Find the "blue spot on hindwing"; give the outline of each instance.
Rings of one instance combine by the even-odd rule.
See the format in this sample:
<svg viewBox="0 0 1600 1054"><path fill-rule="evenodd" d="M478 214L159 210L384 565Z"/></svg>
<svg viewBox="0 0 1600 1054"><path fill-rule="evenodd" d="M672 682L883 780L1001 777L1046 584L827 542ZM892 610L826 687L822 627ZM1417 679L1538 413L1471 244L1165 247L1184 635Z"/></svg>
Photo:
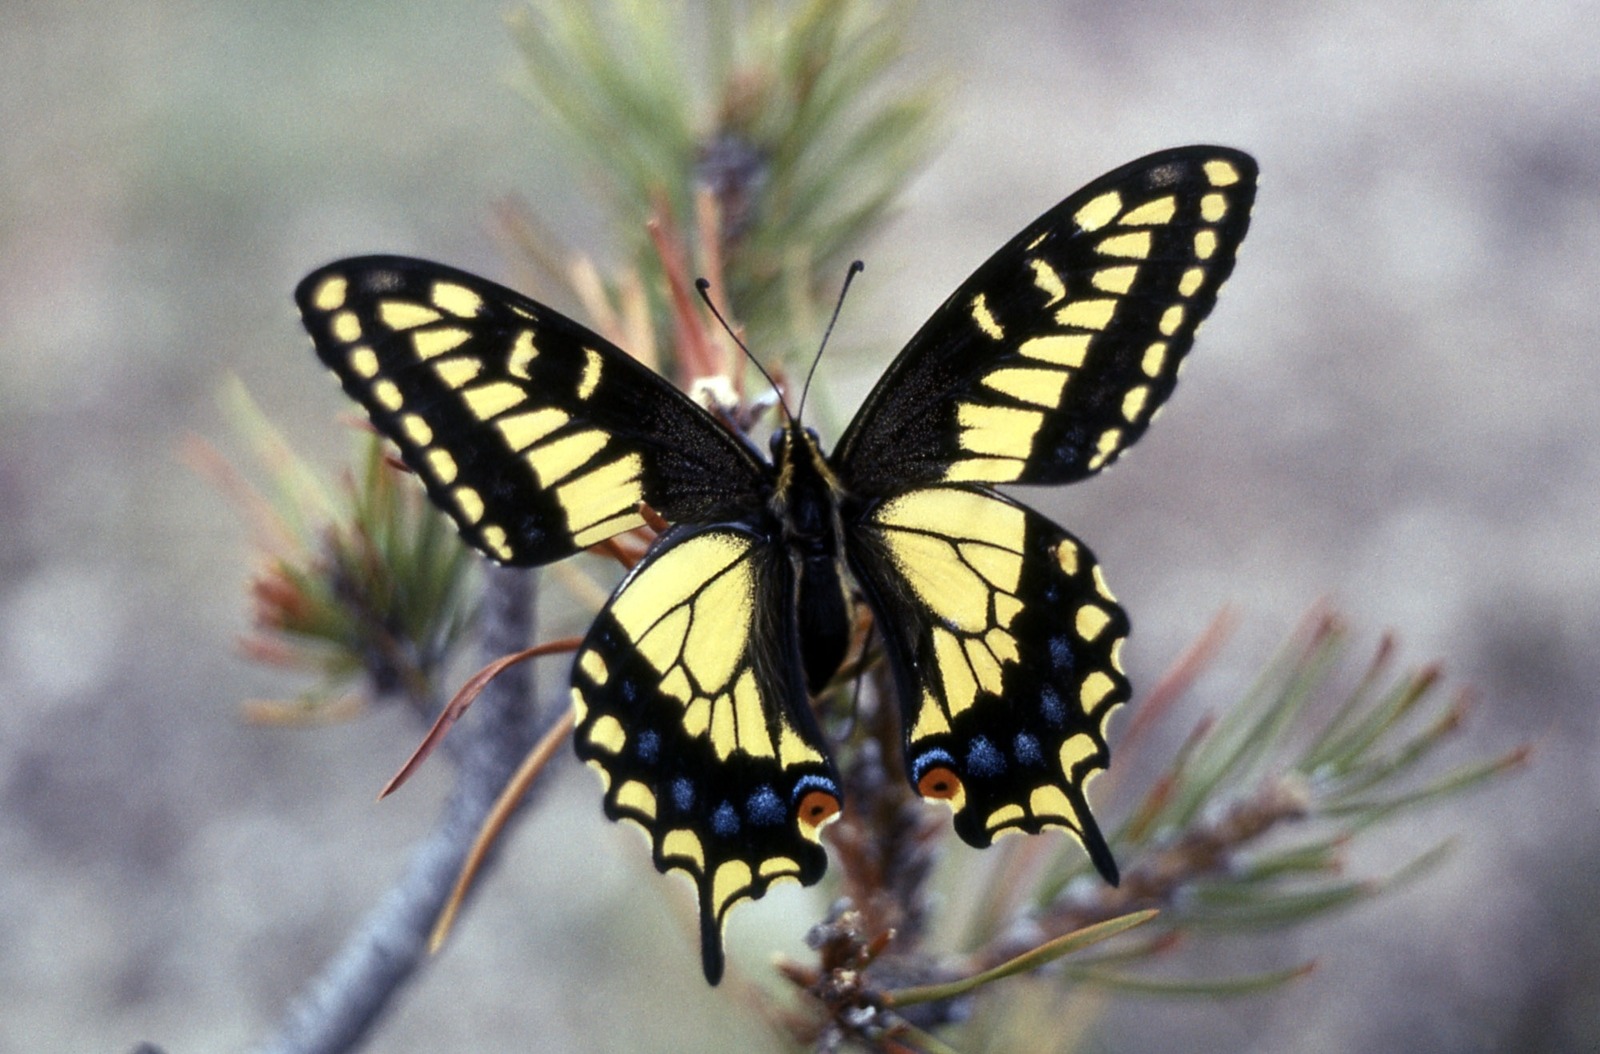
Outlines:
<svg viewBox="0 0 1600 1054"><path fill-rule="evenodd" d="M660 742L659 734L653 730L645 730L638 735L635 744L635 751L638 758L647 764L654 764L658 757Z"/></svg>
<svg viewBox="0 0 1600 1054"><path fill-rule="evenodd" d="M1071 643L1067 637L1063 635L1050 638L1048 645L1051 663L1060 674L1069 674L1074 670L1075 660Z"/></svg>
<svg viewBox="0 0 1600 1054"><path fill-rule="evenodd" d="M1033 766L1041 764L1043 757L1038 740L1032 735L1025 732L1019 732L1015 738L1013 746L1014 756L1023 764Z"/></svg>
<svg viewBox="0 0 1600 1054"><path fill-rule="evenodd" d="M671 784L670 790L673 806L680 813L688 813L693 810L695 802L695 788L693 782L687 777L680 776L674 779Z"/></svg>
<svg viewBox="0 0 1600 1054"><path fill-rule="evenodd" d="M1046 684L1041 691L1040 704L1040 712L1048 724L1058 729L1064 725L1066 717L1066 709L1060 696L1052 686Z"/></svg>
<svg viewBox="0 0 1600 1054"><path fill-rule="evenodd" d="M711 828L714 834L720 838L728 839L738 835L741 825L737 811L731 803L724 801L714 811L711 818Z"/></svg>
<svg viewBox="0 0 1600 1054"><path fill-rule="evenodd" d="M1002 773L1006 767L1005 759L1000 751L986 737L978 736L969 744L967 755L967 772L976 777L994 777Z"/></svg>
<svg viewBox="0 0 1600 1054"><path fill-rule="evenodd" d="M770 785L763 785L750 795L746 803L746 816L754 826L775 826L783 824L787 818L787 810L782 800Z"/></svg>

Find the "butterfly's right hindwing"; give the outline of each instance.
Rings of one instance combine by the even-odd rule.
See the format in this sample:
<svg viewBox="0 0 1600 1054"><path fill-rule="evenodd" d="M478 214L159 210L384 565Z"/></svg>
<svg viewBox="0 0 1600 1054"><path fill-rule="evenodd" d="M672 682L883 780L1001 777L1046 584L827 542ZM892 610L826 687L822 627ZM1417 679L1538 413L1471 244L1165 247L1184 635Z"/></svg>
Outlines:
<svg viewBox="0 0 1600 1054"><path fill-rule="evenodd" d="M423 260L385 256L340 260L308 275L295 295L318 355L390 440L471 544L505 565L537 565L558 559L643 523L638 506L645 502L669 519L700 522L739 517L759 506L763 467L746 446L674 387L595 333L526 297L470 274Z"/></svg>
<svg viewBox="0 0 1600 1054"><path fill-rule="evenodd" d="M715 984L723 970L722 929L727 913L738 900L761 897L775 881L817 882L827 865L818 830L840 809L839 781L809 708L795 636L793 575L786 556L776 544L737 524L674 529L663 535L598 616L577 655L572 675L576 752L603 775L607 816L637 822L647 832L658 871L683 870L698 888L705 976Z"/></svg>

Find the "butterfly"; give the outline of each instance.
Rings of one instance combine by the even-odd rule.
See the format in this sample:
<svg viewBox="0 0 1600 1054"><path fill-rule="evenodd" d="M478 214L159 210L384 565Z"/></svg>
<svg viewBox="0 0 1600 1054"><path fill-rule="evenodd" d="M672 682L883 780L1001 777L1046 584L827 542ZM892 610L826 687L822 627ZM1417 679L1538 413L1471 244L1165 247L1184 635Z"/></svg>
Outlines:
<svg viewBox="0 0 1600 1054"><path fill-rule="evenodd" d="M449 266L394 255L343 259L312 272L295 295L316 351L472 546L502 565L543 566L645 524L644 505L670 523L601 609L576 654L571 673L576 752L602 775L605 814L643 827L658 871L684 871L697 889L704 974L715 985L724 972L723 927L731 906L782 881L815 884L827 868L819 832L844 806L839 774L810 702L844 663L856 601L870 607L900 713L904 769L918 794L950 805L957 835L978 848L1009 832L1065 828L1108 882L1118 882L1118 867L1086 800L1086 783L1108 764L1107 718L1131 693L1118 656L1129 626L1087 546L995 485L1072 483L1103 470L1140 437L1173 389L1180 365L1232 268L1250 219L1258 169L1252 157L1230 148L1194 145L1155 153L1107 173L1051 208L994 254L938 308L884 373L832 451L790 415L763 450L604 338L532 299Z"/></svg>

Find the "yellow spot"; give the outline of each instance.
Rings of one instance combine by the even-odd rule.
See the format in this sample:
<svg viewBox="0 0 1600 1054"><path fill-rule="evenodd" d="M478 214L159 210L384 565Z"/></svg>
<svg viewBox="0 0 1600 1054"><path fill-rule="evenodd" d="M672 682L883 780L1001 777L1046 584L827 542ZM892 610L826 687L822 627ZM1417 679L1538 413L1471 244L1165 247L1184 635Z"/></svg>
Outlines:
<svg viewBox="0 0 1600 1054"><path fill-rule="evenodd" d="M1168 195L1148 202L1131 210L1121 217L1117 224L1131 226L1156 225L1169 223L1175 214L1176 206L1175 197Z"/></svg>
<svg viewBox="0 0 1600 1054"><path fill-rule="evenodd" d="M398 410L403 404L403 397L398 387L390 380L386 378L376 381L372 387L373 397L381 406L390 411Z"/></svg>
<svg viewBox="0 0 1600 1054"><path fill-rule="evenodd" d="M486 421L526 400L527 396L523 390L516 385L505 381L494 381L464 391L463 396L470 410L478 419Z"/></svg>
<svg viewBox="0 0 1600 1054"><path fill-rule="evenodd" d="M720 865L716 871L712 885L711 903L713 914L720 918L730 903L748 890L752 877L749 865L741 860L729 860Z"/></svg>
<svg viewBox="0 0 1600 1054"><path fill-rule="evenodd" d="M373 349L364 345L359 345L350 349L348 357L349 366L355 374L365 379L370 379L376 376L380 369L380 363Z"/></svg>
<svg viewBox="0 0 1600 1054"><path fill-rule="evenodd" d="M529 366L537 354L531 330L525 329L519 332L513 343L507 366L508 371L514 376L527 380L531 378Z"/></svg>
<svg viewBox="0 0 1600 1054"><path fill-rule="evenodd" d="M957 716L973 705L977 696L977 683L966 659L965 653L955 635L942 627L935 626L932 632L936 665L940 671L946 702L951 716Z"/></svg>
<svg viewBox="0 0 1600 1054"><path fill-rule="evenodd" d="M1095 231L1109 223L1122 210L1122 201L1119 193L1115 191L1108 191L1091 200L1074 214L1074 221L1085 231Z"/></svg>
<svg viewBox="0 0 1600 1054"><path fill-rule="evenodd" d="M1086 641L1093 641L1111 621L1109 613L1096 605L1086 604L1078 609L1075 620L1075 627L1079 636Z"/></svg>
<svg viewBox="0 0 1600 1054"><path fill-rule="evenodd" d="M1027 457L1031 453L1033 440L1043 420L1043 414L1035 411L962 402L958 408L958 422L963 429L960 438L963 449L973 454Z"/></svg>
<svg viewBox="0 0 1600 1054"><path fill-rule="evenodd" d="M1097 442L1097 453L1090 458L1088 467L1091 471L1099 469L1119 448L1122 436L1121 429L1114 428L1105 430L1100 436Z"/></svg>
<svg viewBox="0 0 1600 1054"><path fill-rule="evenodd" d="M466 287L452 282L436 282L432 289L431 298L434 304L445 312L463 318L477 316L483 305L482 297Z"/></svg>
<svg viewBox="0 0 1600 1054"><path fill-rule="evenodd" d="M1004 331L987 308L985 295L980 293L972 300L971 314L981 331L994 340L1001 340L1004 336Z"/></svg>
<svg viewBox="0 0 1600 1054"><path fill-rule="evenodd" d="M348 280L342 276L332 275L324 279L313 292L311 299L314 307L323 312L331 312L343 306L346 297L348 286Z"/></svg>
<svg viewBox="0 0 1600 1054"><path fill-rule="evenodd" d="M603 658L598 652L591 650L585 650L579 658L578 666L583 673L598 686L603 686L607 683L609 676L609 670Z"/></svg>
<svg viewBox="0 0 1600 1054"><path fill-rule="evenodd" d="M748 668L740 675L733 688L733 706L739 748L748 754L756 757L771 758L777 755L767 724L754 674ZM735 636L724 632L725 636Z"/></svg>
<svg viewBox="0 0 1600 1054"><path fill-rule="evenodd" d="M460 388L476 377L481 370L483 364L476 358L459 357L435 362L434 369L437 375L448 385L453 388Z"/></svg>
<svg viewBox="0 0 1600 1054"><path fill-rule="evenodd" d="M967 639L962 644L969 663L978 684L982 690L992 695L1000 696L1003 684L1001 665L982 640L976 639Z"/></svg>
<svg viewBox="0 0 1600 1054"><path fill-rule="evenodd" d="M570 416L563 411L553 408L545 408L504 418L494 422L512 451L520 451L538 441L568 422Z"/></svg>
<svg viewBox="0 0 1600 1054"><path fill-rule="evenodd" d="M458 473L458 467L453 457L448 451L436 448L427 451L426 458L429 467L437 479L444 484L449 484L454 481Z"/></svg>
<svg viewBox="0 0 1600 1054"><path fill-rule="evenodd" d="M487 548L494 557L501 561L509 561L515 554L507 543L508 537L506 531L498 525L491 524L481 528L480 534L483 547Z"/></svg>
<svg viewBox="0 0 1600 1054"><path fill-rule="evenodd" d="M682 704L688 704L694 695L694 690L682 666L674 666L661 681L659 685L662 692Z"/></svg>
<svg viewBox="0 0 1600 1054"><path fill-rule="evenodd" d="M1214 186L1222 187L1231 185L1239 181L1240 176L1236 167L1230 162L1222 160L1214 160L1204 163L1203 168L1210 183Z"/></svg>
<svg viewBox="0 0 1600 1054"><path fill-rule="evenodd" d="M737 720L734 702L731 696L725 694L714 699L711 704L710 739L719 760L725 760L739 749L737 730Z"/></svg>
<svg viewBox="0 0 1600 1054"><path fill-rule="evenodd" d="M618 788L615 799L618 806L638 812L650 820L655 820L657 806L655 794L646 784L636 780L629 780Z"/></svg>
<svg viewBox="0 0 1600 1054"><path fill-rule="evenodd" d="M359 320L353 312L348 310L341 310L330 318L330 327L335 338L343 343L353 343L361 338L362 332Z"/></svg>
<svg viewBox="0 0 1600 1054"><path fill-rule="evenodd" d="M587 400L595 391L600 381L602 365L602 358L595 349L585 348L585 366L577 390L577 395L580 400Z"/></svg>
<svg viewBox="0 0 1600 1054"><path fill-rule="evenodd" d="M1125 674L1125 670L1122 664L1121 657L1121 652L1126 638L1117 638L1113 643L1110 653L1111 664L1114 670L1120 674ZM1102 735L1104 732L1104 727L1107 722L1102 722ZM1109 720L1109 713L1107 717Z"/></svg>
<svg viewBox="0 0 1600 1054"><path fill-rule="evenodd" d="M585 762L591 770L596 773L601 782L603 790L608 791L611 785L611 774L596 760L590 759Z"/></svg>
<svg viewBox="0 0 1600 1054"><path fill-rule="evenodd" d="M1093 285L1100 290L1117 294L1126 294L1137 276L1138 268L1134 265L1121 265L1096 271L1091 280Z"/></svg>
<svg viewBox="0 0 1600 1054"><path fill-rule="evenodd" d="M1022 808L1019 804L1011 803L1003 806L995 810L986 818L985 825L988 830L993 831L998 828L1022 820L1025 815Z"/></svg>
<svg viewBox="0 0 1600 1054"><path fill-rule="evenodd" d="M634 514L643 498L642 484L639 479L643 463L638 453L630 453L624 457L604 464L590 472L577 476L556 488L554 493L564 512L569 530L577 531L621 514Z"/></svg>
<svg viewBox="0 0 1600 1054"><path fill-rule="evenodd" d="M1068 374L1062 371L1030 368L1003 368L991 372L983 378L983 385L1019 400L1052 409L1059 405Z"/></svg>
<svg viewBox="0 0 1600 1054"><path fill-rule="evenodd" d="M572 687L570 694L575 723L580 724L584 721L588 712L588 705L581 692L578 688Z"/></svg>
<svg viewBox="0 0 1600 1054"><path fill-rule="evenodd" d="M1099 330L1104 328L1110 322L1119 301L1108 298L1098 298L1070 302L1057 312L1055 317L1060 325Z"/></svg>
<svg viewBox="0 0 1600 1054"><path fill-rule="evenodd" d="M402 416L400 420L400 426L407 439L417 447L426 447L433 441L433 431L424 419L415 413L409 413Z"/></svg>
<svg viewBox="0 0 1600 1054"><path fill-rule="evenodd" d="M1083 364L1092 336L1085 334L1073 335L1055 335L1032 338L1023 342L1017 349L1023 356L1050 363L1075 368Z"/></svg>
<svg viewBox="0 0 1600 1054"><path fill-rule="evenodd" d="M702 844L699 838L691 829L677 829L669 832L662 840L661 847L662 856L691 860L697 868L703 869L705 860Z"/></svg>
<svg viewBox="0 0 1600 1054"><path fill-rule="evenodd" d="M1140 385L1133 388L1126 393L1122 403L1122 416L1130 423L1135 423L1144 410L1149 394L1149 387L1144 385Z"/></svg>
<svg viewBox="0 0 1600 1054"><path fill-rule="evenodd" d="M1094 671L1084 679L1080 692L1080 701L1085 713L1091 713L1115 688L1115 684L1109 675L1102 671Z"/></svg>
<svg viewBox="0 0 1600 1054"><path fill-rule="evenodd" d="M645 519L634 510L600 522L591 527L576 532L573 536L573 544L579 548L586 548L598 542L644 525Z"/></svg>
<svg viewBox="0 0 1600 1054"><path fill-rule="evenodd" d="M473 488L466 486L460 486L455 488L453 493L458 509L467 523L475 525L482 517L484 510L484 504L480 494Z"/></svg>
<svg viewBox="0 0 1600 1054"><path fill-rule="evenodd" d="M620 722L614 716L608 714L598 717L585 735L589 743L599 749L611 754L619 754L626 745L627 735Z"/></svg>
<svg viewBox="0 0 1600 1054"><path fill-rule="evenodd" d="M687 734L693 738L700 738L706 734L710 726L711 706L710 700L703 697L694 699L686 708L683 715L682 724Z"/></svg>
<svg viewBox="0 0 1600 1054"><path fill-rule="evenodd" d="M468 330L458 327L442 327L411 332L411 340L418 357L424 360L431 359L455 349L468 341L471 335Z"/></svg>
<svg viewBox="0 0 1600 1054"><path fill-rule="evenodd" d="M1202 229L1195 234L1194 239L1195 256L1202 260L1209 259L1214 253L1218 244L1218 240L1214 231L1210 229Z"/></svg>
<svg viewBox="0 0 1600 1054"><path fill-rule="evenodd" d="M996 627L984 635L984 641L991 653L1002 663L1014 663L1020 661L1020 655L1015 638L1003 629Z"/></svg>
<svg viewBox="0 0 1600 1054"><path fill-rule="evenodd" d="M607 436L598 430L586 429L545 443L528 450L523 456L532 467L542 485L551 486L587 462L607 444Z"/></svg>
<svg viewBox="0 0 1600 1054"><path fill-rule="evenodd" d="M1102 569L1097 564L1093 570L1093 579L1097 593L1106 601L1114 603L1115 601L1105 582Z"/></svg>
<svg viewBox="0 0 1600 1054"><path fill-rule="evenodd" d="M1197 266L1186 270L1180 280L1178 291L1182 297L1192 297L1202 284L1205 276L1205 271Z"/></svg>
<svg viewBox="0 0 1600 1054"><path fill-rule="evenodd" d="M1029 809L1036 818L1055 818L1066 822L1076 827L1080 825L1080 821L1069 799L1061 789L1053 785L1042 785L1033 790L1029 798Z"/></svg>
<svg viewBox="0 0 1600 1054"><path fill-rule="evenodd" d="M1180 305L1173 305L1164 311L1159 322L1159 328L1161 333L1166 336L1172 336L1182 324L1185 314L1185 309Z"/></svg>
<svg viewBox="0 0 1600 1054"><path fill-rule="evenodd" d="M1020 478L1026 465L1024 460L1017 458L969 457L954 462L942 477L947 481L1009 482Z"/></svg>
<svg viewBox="0 0 1600 1054"><path fill-rule="evenodd" d="M950 732L950 726L941 707L933 695L925 687L916 722L909 737L913 743L925 738Z"/></svg>
<svg viewBox="0 0 1600 1054"><path fill-rule="evenodd" d="M1152 378L1160 376L1164 366L1169 345L1164 341L1156 341L1149 345L1145 351L1141 361L1141 368L1145 375Z"/></svg>
<svg viewBox="0 0 1600 1054"><path fill-rule="evenodd" d="M762 861L758 870L760 875L765 878L773 878L794 877L800 869L796 861L786 857L771 857Z"/></svg>
<svg viewBox="0 0 1600 1054"><path fill-rule="evenodd" d="M1066 288L1061 276L1044 260L1036 257L1027 260L1034 273L1034 284L1050 297L1043 306L1047 307L1062 299L1066 294Z"/></svg>
<svg viewBox="0 0 1600 1054"><path fill-rule="evenodd" d="M1149 231L1138 231L1107 237L1098 243L1097 249L1101 254L1111 256L1142 259L1148 256L1151 250L1151 235Z"/></svg>
<svg viewBox="0 0 1600 1054"><path fill-rule="evenodd" d="M1226 213L1227 203L1225 196L1219 193L1209 193L1202 197L1200 205L1202 218L1209 222L1214 223L1220 221Z"/></svg>
<svg viewBox="0 0 1600 1054"><path fill-rule="evenodd" d="M1074 768L1082 762L1098 756L1099 750L1098 744L1086 733L1080 732L1067 739L1062 745L1059 752L1059 759L1062 773L1070 777Z"/></svg>
<svg viewBox="0 0 1600 1054"><path fill-rule="evenodd" d="M822 762L823 756L809 744L787 723L782 723L778 747L778 756L781 763L785 768L808 763Z"/></svg>
<svg viewBox="0 0 1600 1054"><path fill-rule="evenodd" d="M416 302L399 300L383 300L378 307L378 316L385 326L396 331L411 329L434 322L439 321L442 317L440 313L431 308Z"/></svg>
<svg viewBox="0 0 1600 1054"><path fill-rule="evenodd" d="M1058 565L1067 576L1074 577L1079 573L1079 547L1072 539L1064 539L1057 545L1055 553Z"/></svg>
<svg viewBox="0 0 1600 1054"><path fill-rule="evenodd" d="M981 575L992 585L1009 593L1015 593L1019 583L1023 560L1020 552L981 541L965 541L958 543L957 548L961 558Z"/></svg>

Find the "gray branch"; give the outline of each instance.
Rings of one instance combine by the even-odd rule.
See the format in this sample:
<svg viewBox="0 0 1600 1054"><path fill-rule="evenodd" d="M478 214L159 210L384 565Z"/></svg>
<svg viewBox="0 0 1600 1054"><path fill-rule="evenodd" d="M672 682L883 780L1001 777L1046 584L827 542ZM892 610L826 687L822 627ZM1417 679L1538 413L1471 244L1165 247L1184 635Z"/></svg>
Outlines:
<svg viewBox="0 0 1600 1054"><path fill-rule="evenodd" d="M363 919L340 950L292 1001L278 1034L257 1048L258 1054L338 1054L357 1048L385 1013L394 997L424 962L429 933L448 896L486 814L512 774L549 722L533 705L531 666L524 664L510 668L487 687L468 716L446 738L444 747L456 764L456 781L437 825L413 853L403 874ZM496 567L489 572L481 626L481 647L486 662L527 646L533 635L533 575Z"/></svg>

